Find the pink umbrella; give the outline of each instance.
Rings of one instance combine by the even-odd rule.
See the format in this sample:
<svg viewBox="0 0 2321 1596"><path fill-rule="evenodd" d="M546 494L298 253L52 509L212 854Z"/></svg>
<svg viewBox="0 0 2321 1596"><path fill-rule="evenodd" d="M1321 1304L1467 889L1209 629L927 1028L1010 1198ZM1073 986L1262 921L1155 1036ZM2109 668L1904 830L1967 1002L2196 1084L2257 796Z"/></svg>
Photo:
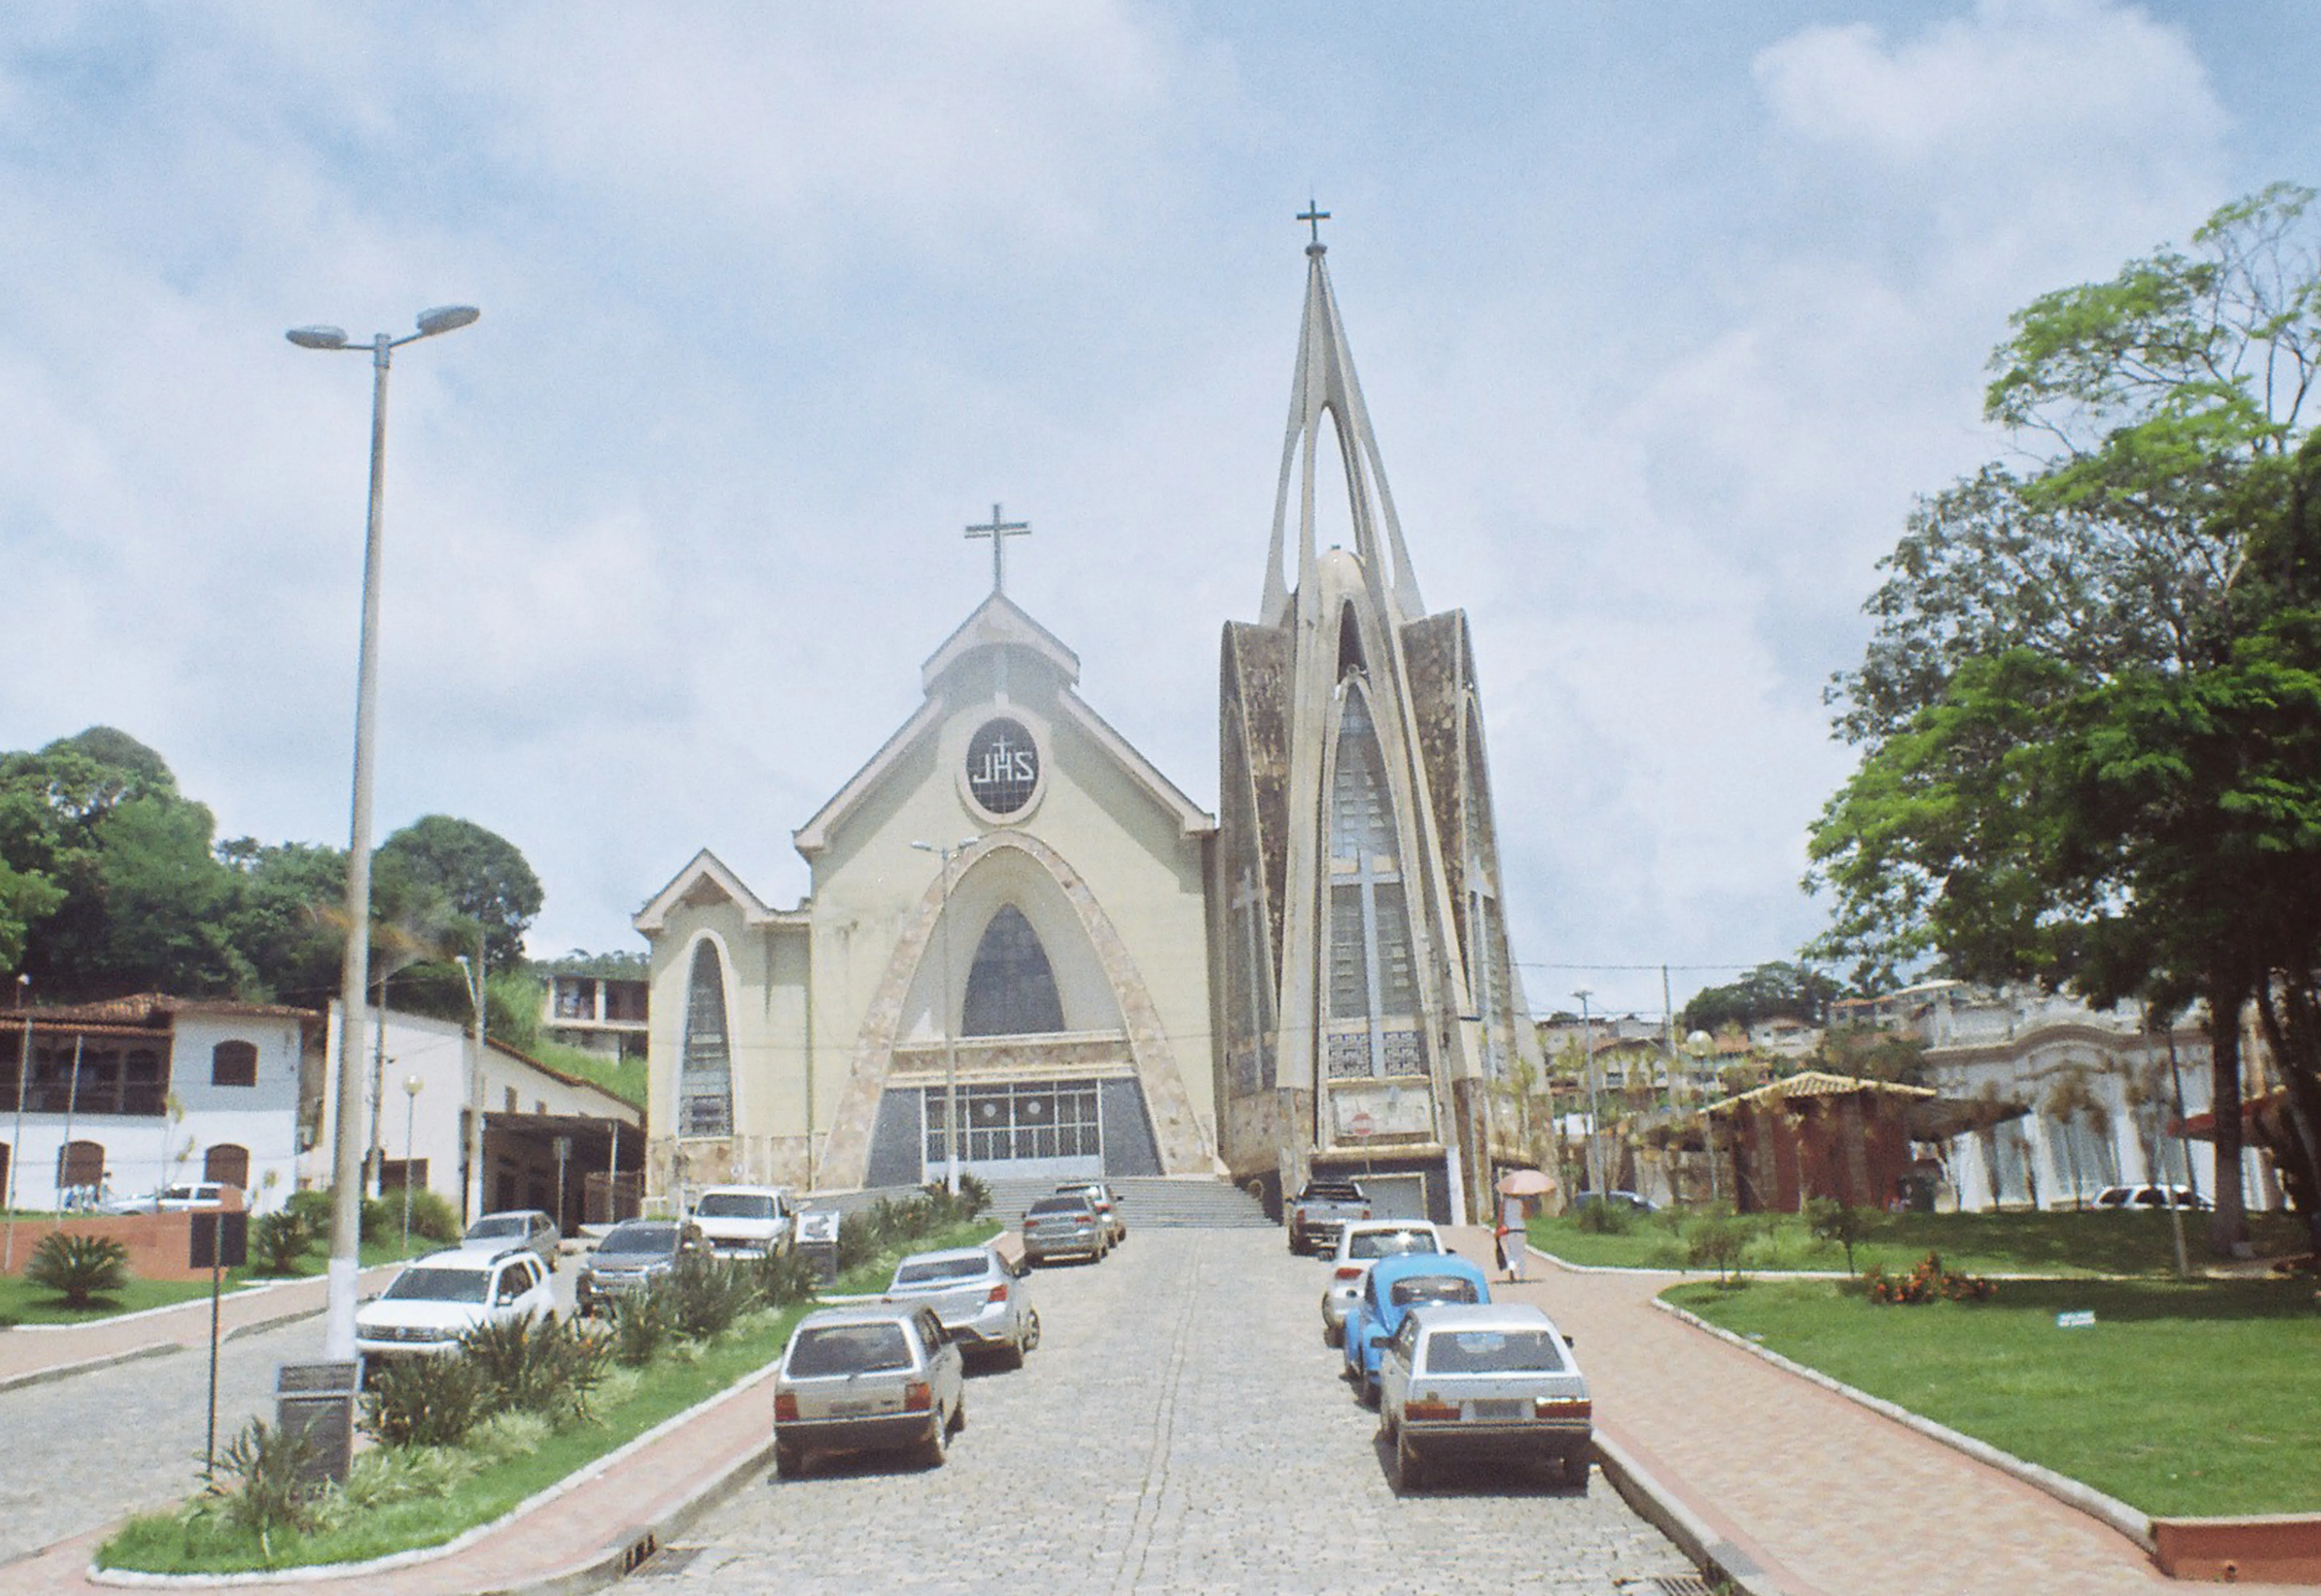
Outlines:
<svg viewBox="0 0 2321 1596"><path fill-rule="evenodd" d="M1512 1170L1500 1177L1496 1188L1501 1194L1525 1196L1544 1196L1557 1190L1557 1181L1539 1170L1528 1168Z"/></svg>

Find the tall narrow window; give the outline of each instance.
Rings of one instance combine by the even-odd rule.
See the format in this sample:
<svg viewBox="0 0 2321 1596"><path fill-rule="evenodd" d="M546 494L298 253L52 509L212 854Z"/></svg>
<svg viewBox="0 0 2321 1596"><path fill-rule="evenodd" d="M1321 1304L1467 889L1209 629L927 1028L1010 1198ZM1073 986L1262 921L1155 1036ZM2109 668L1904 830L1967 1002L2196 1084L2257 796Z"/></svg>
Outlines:
<svg viewBox="0 0 2321 1596"><path fill-rule="evenodd" d="M1003 906L988 924L970 966L962 1003L960 1034L971 1037L1056 1033L1065 1029L1060 1000L1051 964L1035 931L1019 909L1012 903Z"/></svg>
<svg viewBox="0 0 2321 1596"><path fill-rule="evenodd" d="M703 1137L731 1135L733 1126L730 1048L721 964L714 945L705 940L697 944L689 979L685 1036L680 1072L678 1113L679 1135Z"/></svg>
<svg viewBox="0 0 2321 1596"><path fill-rule="evenodd" d="M1391 793L1373 720L1359 683L1344 686L1330 799L1327 958L1328 1069L1334 1077L1423 1073L1425 1067L1419 1029L1417 981Z"/></svg>
<svg viewBox="0 0 2321 1596"><path fill-rule="evenodd" d="M218 1043L213 1050L213 1084L218 1086L250 1087L256 1084L258 1049L248 1040L228 1040Z"/></svg>

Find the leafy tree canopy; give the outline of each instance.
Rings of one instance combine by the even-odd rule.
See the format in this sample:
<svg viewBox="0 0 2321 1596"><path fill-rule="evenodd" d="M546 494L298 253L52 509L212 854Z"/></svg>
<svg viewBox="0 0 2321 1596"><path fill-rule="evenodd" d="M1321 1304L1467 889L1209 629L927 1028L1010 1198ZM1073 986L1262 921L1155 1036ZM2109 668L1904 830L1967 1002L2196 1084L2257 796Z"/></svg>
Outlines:
<svg viewBox="0 0 2321 1596"><path fill-rule="evenodd" d="M504 968L523 961L523 937L544 901L541 884L519 849L499 835L473 822L439 814L426 816L391 835L378 849L378 877L441 897L454 913L483 928L487 963Z"/></svg>
<svg viewBox="0 0 2321 1596"><path fill-rule="evenodd" d="M1800 965L1775 960L1750 970L1732 984L1704 988L1687 1002L1679 1020L1684 1031L1703 1030L1716 1032L1728 1024L1746 1028L1776 1017L1789 1017L1811 1025L1824 1022L1829 1002L1842 993L1837 983Z"/></svg>

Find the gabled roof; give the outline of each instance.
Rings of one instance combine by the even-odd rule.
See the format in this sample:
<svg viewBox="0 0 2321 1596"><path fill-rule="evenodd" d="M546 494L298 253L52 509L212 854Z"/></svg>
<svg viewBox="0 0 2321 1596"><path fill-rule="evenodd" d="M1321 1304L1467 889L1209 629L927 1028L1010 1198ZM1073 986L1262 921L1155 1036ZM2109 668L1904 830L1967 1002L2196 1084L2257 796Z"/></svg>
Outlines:
<svg viewBox="0 0 2321 1596"><path fill-rule="evenodd" d="M685 902L704 901L705 897L721 895L741 907L745 925L761 925L794 917L766 904L711 852L705 848L633 918L633 926L649 937L664 929L669 913Z"/></svg>
<svg viewBox="0 0 2321 1596"><path fill-rule="evenodd" d="M1940 1094L1930 1089L1813 1070L1772 1081L1763 1085L1707 1105L1702 1111L1709 1113L1730 1111L1743 1104L1775 1103L1791 1097L1834 1097L1859 1093L1930 1101Z"/></svg>
<svg viewBox="0 0 2321 1596"><path fill-rule="evenodd" d="M931 693L938 680L963 658L980 648L1010 646L1028 650L1053 664L1067 684L1078 685L1080 664L1075 653L1001 592L994 591L927 659L923 667L923 686Z"/></svg>

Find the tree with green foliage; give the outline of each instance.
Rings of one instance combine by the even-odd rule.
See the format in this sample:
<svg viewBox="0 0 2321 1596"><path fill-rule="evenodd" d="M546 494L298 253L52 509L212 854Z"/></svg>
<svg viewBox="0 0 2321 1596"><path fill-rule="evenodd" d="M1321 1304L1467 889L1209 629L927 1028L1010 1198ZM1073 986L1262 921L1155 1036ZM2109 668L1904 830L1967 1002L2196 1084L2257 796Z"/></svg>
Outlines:
<svg viewBox="0 0 2321 1596"><path fill-rule="evenodd" d="M1877 628L1861 666L1833 684L1839 732L1863 749L1862 763L1814 828L1809 883L1834 894L1834 924L1810 952L1853 960L1857 980L1880 983L1934 958L1960 978L2069 984L2098 1006L2133 999L2162 1016L2199 1002L2210 1033L2218 1185L2210 1244L2225 1251L2246 1234L2241 1208L2240 1020L2253 1001L2287 1071L2308 1159L2321 1051L2321 676L2314 573L2321 568L2321 457L2307 441L2302 409L2321 363L2321 224L2311 191L2280 185L2216 212L2191 243L2129 263L2115 279L2046 295L2013 318L2013 335L1995 354L1986 415L2048 451L2025 473L1994 466L1921 503L1868 607Z"/></svg>
<svg viewBox="0 0 2321 1596"><path fill-rule="evenodd" d="M1843 993L1837 982L1804 966L1778 960L1750 969L1733 984L1704 988L1688 1000L1679 1019L1682 1029L1715 1032L1730 1023L1745 1029L1770 1019L1787 1017L1812 1026L1825 1022L1830 1002Z"/></svg>
<svg viewBox="0 0 2321 1596"><path fill-rule="evenodd" d="M486 961L495 968L509 967L523 960L523 935L543 905L542 884L519 849L499 835L474 822L438 814L426 816L388 837L377 852L376 876L390 893L402 885L439 895L457 916L483 928Z"/></svg>

